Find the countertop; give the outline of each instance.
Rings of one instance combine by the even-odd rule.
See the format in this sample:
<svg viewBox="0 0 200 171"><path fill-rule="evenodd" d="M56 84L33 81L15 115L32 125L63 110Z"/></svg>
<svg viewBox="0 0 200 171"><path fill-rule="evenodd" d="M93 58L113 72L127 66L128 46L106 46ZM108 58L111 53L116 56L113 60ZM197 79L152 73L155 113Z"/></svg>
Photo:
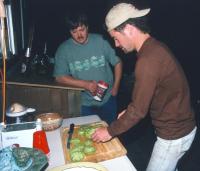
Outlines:
<svg viewBox="0 0 200 171"><path fill-rule="evenodd" d="M57 166L64 165L65 163L62 147L62 145L60 131L61 128L55 130L50 132L46 132L48 142L50 150L50 154L49 165L47 169L46 168L47 171L52 168ZM127 156L126 155L124 156L118 157L113 159L101 162L98 162L101 164L106 167L109 171L123 171L121 170L130 171L136 171L136 169L131 162ZM64 119L61 127L68 127L71 123L78 124L78 125L96 122L100 121L100 119L97 115L94 115L90 116L80 117Z"/></svg>
<svg viewBox="0 0 200 171"><path fill-rule="evenodd" d="M56 82L52 74L40 75L33 73L29 75L21 75L19 71L15 71L17 72L13 73L6 78L6 84L13 85L37 87L54 88L63 89L80 90L80 91L84 89L72 87L61 84Z"/></svg>

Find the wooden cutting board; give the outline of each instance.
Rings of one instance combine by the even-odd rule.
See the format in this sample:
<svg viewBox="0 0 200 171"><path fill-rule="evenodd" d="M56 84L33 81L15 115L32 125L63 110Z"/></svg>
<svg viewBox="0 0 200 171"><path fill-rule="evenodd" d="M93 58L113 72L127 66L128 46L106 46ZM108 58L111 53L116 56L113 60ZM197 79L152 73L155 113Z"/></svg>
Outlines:
<svg viewBox="0 0 200 171"><path fill-rule="evenodd" d="M96 149L96 151L94 154L86 155L84 159L81 161L94 162L99 162L115 158L121 156L126 155L127 152L125 148L121 143L118 138L113 138L112 140L104 143L95 143L95 141L93 145ZM72 162L70 158L69 151L67 148L67 144L69 127L65 127L61 129L61 135L63 150L64 155L65 159L65 163L70 163ZM80 126L81 125L75 125L74 130L74 134L73 132L72 138L81 138L78 134L78 130ZM88 124L86 125L96 126L94 125L106 126L106 123L104 122L95 122L97 123Z"/></svg>

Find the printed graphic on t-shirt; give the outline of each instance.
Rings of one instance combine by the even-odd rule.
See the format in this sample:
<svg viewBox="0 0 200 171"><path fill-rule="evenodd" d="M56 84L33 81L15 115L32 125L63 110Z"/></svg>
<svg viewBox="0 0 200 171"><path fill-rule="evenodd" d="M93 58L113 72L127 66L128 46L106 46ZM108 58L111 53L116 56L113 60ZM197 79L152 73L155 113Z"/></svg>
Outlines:
<svg viewBox="0 0 200 171"><path fill-rule="evenodd" d="M105 66L105 57L103 56L99 57L95 56L93 56L88 59L84 59L80 61L74 61L69 64L70 70L71 73L80 72L86 71L91 69L92 68L97 68Z"/></svg>

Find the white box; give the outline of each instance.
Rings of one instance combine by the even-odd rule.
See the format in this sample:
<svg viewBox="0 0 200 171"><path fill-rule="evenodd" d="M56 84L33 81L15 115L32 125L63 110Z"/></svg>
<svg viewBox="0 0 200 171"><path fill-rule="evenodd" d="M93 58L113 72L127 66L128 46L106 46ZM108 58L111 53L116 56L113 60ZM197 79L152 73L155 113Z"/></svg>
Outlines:
<svg viewBox="0 0 200 171"><path fill-rule="evenodd" d="M0 131L1 141L1 148L2 148L15 144L19 144L20 147L28 147L32 148L33 146L33 134L36 130L36 122L28 122L24 123L21 123L9 124L5 127L1 125Z"/></svg>

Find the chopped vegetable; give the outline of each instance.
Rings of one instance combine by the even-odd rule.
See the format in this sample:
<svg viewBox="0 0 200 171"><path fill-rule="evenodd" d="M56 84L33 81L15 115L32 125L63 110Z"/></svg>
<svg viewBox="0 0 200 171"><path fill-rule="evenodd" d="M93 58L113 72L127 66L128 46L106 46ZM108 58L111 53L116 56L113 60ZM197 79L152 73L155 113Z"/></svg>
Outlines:
<svg viewBox="0 0 200 171"><path fill-rule="evenodd" d="M82 136L84 136L85 133L84 128L85 127L80 127L78 131L78 134Z"/></svg>
<svg viewBox="0 0 200 171"><path fill-rule="evenodd" d="M79 144L81 142L79 138L72 138L71 141L72 144L75 145Z"/></svg>
<svg viewBox="0 0 200 171"><path fill-rule="evenodd" d="M96 148L92 146L85 146L84 151L85 154L94 154L96 152Z"/></svg>
<svg viewBox="0 0 200 171"><path fill-rule="evenodd" d="M96 127L92 126L81 126L78 131L78 134L82 136L86 136L84 137L91 139L92 134L95 132Z"/></svg>
<svg viewBox="0 0 200 171"><path fill-rule="evenodd" d="M93 127L88 127L90 128L86 129L85 135L86 137L91 139L92 134L95 132L95 128Z"/></svg>
<svg viewBox="0 0 200 171"><path fill-rule="evenodd" d="M87 139L84 143L85 146L92 146L93 142L93 141L88 139L88 141Z"/></svg>
<svg viewBox="0 0 200 171"><path fill-rule="evenodd" d="M79 145L76 146L70 149L70 153L72 153L78 151L83 151L84 147L84 145L79 146Z"/></svg>
<svg viewBox="0 0 200 171"><path fill-rule="evenodd" d="M79 151L83 151L84 147L84 144L82 143L78 144L74 147L74 148L78 150L79 148Z"/></svg>
<svg viewBox="0 0 200 171"><path fill-rule="evenodd" d="M80 128L78 130L78 136L72 138L71 141L72 146L69 152L70 152L70 157L72 162L78 162L83 160L85 156L92 154L94 154L96 152L96 148L93 146L94 144L92 140L91 139L92 134L95 132L96 128L100 127L102 125L82 125L84 126L80 126Z"/></svg>
<svg viewBox="0 0 200 171"><path fill-rule="evenodd" d="M70 157L73 162L78 162L84 159L85 156L84 152L80 151L70 151Z"/></svg>

